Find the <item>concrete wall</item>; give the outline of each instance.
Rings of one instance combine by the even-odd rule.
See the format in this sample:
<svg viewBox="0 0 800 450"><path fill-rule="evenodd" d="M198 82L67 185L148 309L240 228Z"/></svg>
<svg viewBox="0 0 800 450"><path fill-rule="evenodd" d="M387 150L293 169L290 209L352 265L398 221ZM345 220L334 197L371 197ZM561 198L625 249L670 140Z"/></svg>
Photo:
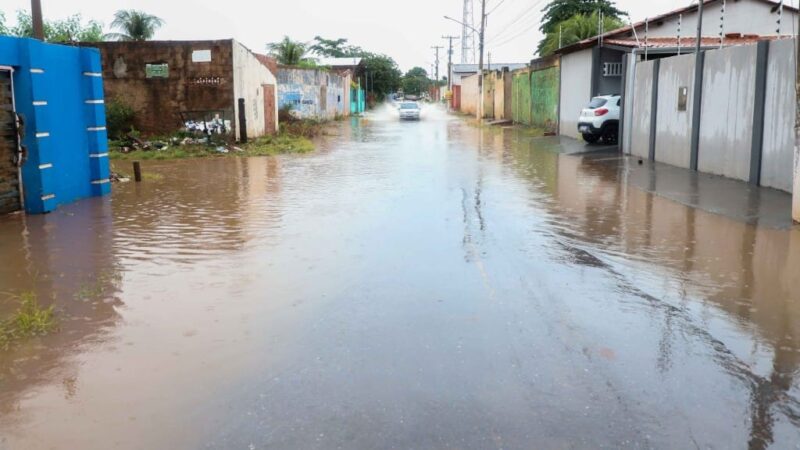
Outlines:
<svg viewBox="0 0 800 450"><path fill-rule="evenodd" d="M631 136L630 138L631 142L628 152L633 155L644 158L649 158L652 92L653 87L654 61L638 62L635 69L635 81L633 94L631 120L629 128Z"/></svg>
<svg viewBox="0 0 800 450"><path fill-rule="evenodd" d="M793 182L795 100L794 69L794 45L791 39L770 42L767 54L764 97L763 138L761 143L760 181L756 179L759 161L754 160L759 143L754 141L754 132L758 45L730 47L706 52L703 74L699 131L698 170L744 181L760 182L761 186L792 192ZM694 83L694 54L660 59L655 148L655 157L657 161L685 168L691 168L691 141L693 117ZM625 147L625 152L644 158L649 156L652 81L653 61L636 63L635 76L628 94L633 96L625 128L631 140ZM682 85L688 88L687 111L678 111L678 90Z"/></svg>
<svg viewBox="0 0 800 450"><path fill-rule="evenodd" d="M755 0L740 0L734 1L728 0L726 5L725 28L725 33L736 33L770 35L774 35L776 30L777 13L771 11L777 2L771 5L763 1ZM703 13L704 36L717 36L720 20L722 1L706 4ZM651 22L649 26L649 37L673 37L677 34L678 17L674 17L655 22ZM697 28L697 9L689 13L684 13L682 20L682 29L686 36L693 36ZM797 22L797 14L785 7L783 18L783 34L791 35L793 33L792 24ZM641 39L644 32L644 27L636 28Z"/></svg>
<svg viewBox="0 0 800 450"><path fill-rule="evenodd" d="M275 76L249 49L237 42L233 42L232 56L233 76L233 94L236 102L240 99L245 99L245 112L248 137L257 137L276 132L278 127L277 120L273 121L271 130L266 130L265 89L270 89L277 96L277 80ZM234 117L236 136L240 133L239 116L238 110ZM273 117L277 117L277 101L274 106Z"/></svg>
<svg viewBox="0 0 800 450"><path fill-rule="evenodd" d="M658 96L656 146L655 156L657 161L685 168L690 168L692 123L693 108L692 104L695 61L695 55L691 54L660 60ZM679 111L679 90L682 86L687 88L687 102L685 111Z"/></svg>
<svg viewBox="0 0 800 450"><path fill-rule="evenodd" d="M792 192L792 171L794 156L794 131L796 110L794 81L791 76L794 72L794 42L789 39L770 43L767 76L766 103L764 125L763 157L762 164L761 185Z"/></svg>
<svg viewBox="0 0 800 450"><path fill-rule="evenodd" d="M305 69L290 67L280 67L278 74L278 102L279 108L290 107L293 114L299 117L306 118L331 119L347 114L344 90L349 88L349 82L346 78L334 73L316 69Z"/></svg>
<svg viewBox="0 0 800 450"><path fill-rule="evenodd" d="M751 146L752 142L756 52L756 46L738 46L707 52L704 71L700 134L700 147L698 169L703 172L711 173L745 181L749 179Z"/></svg>
<svg viewBox="0 0 800 450"><path fill-rule="evenodd" d="M531 108L530 119L532 125L550 132L555 132L558 125L559 93L560 89L559 70L559 66L557 66L532 71L530 75L530 91L531 98L529 103Z"/></svg>
<svg viewBox="0 0 800 450"><path fill-rule="evenodd" d="M478 74L462 78L461 91L461 111L467 114L476 115L477 111L479 98L478 85Z"/></svg>
<svg viewBox="0 0 800 450"><path fill-rule="evenodd" d="M511 119L511 73L507 71L494 71L487 76L492 78L492 85L493 105L492 116L486 116L498 120L502 120Z"/></svg>
<svg viewBox="0 0 800 450"><path fill-rule="evenodd" d="M512 72L512 118L514 122L526 125L531 125L531 87L530 78L531 74L529 69L523 69Z"/></svg>
<svg viewBox="0 0 800 450"><path fill-rule="evenodd" d="M588 49L566 55L561 58L561 84L563 88L560 95L560 134L576 138L580 137L577 128L578 120L581 110L586 107L591 98L592 60L592 50Z"/></svg>
<svg viewBox="0 0 800 450"><path fill-rule="evenodd" d="M494 105L495 79L494 73L490 72L485 72L483 79L482 93L483 99L483 118L494 118ZM479 109L480 105L478 105Z"/></svg>
<svg viewBox="0 0 800 450"><path fill-rule="evenodd" d="M17 112L25 118L23 143L28 152L22 171L25 210L30 213L42 213L52 211L59 205L92 196L100 196L110 193L108 150L100 53L94 49L48 44L30 39L0 37L0 65L15 69L14 93Z"/></svg>
<svg viewBox="0 0 800 450"><path fill-rule="evenodd" d="M190 111L205 112L217 114L233 123L235 112L233 58L233 40L215 41L193 41L105 42L86 44L100 49L102 59L106 98L120 100L130 105L135 111L134 127L146 134L162 134L174 132L184 126L180 114ZM146 73L147 64L168 64L169 78L147 78ZM195 62L192 57L195 51L210 51L211 62Z"/></svg>

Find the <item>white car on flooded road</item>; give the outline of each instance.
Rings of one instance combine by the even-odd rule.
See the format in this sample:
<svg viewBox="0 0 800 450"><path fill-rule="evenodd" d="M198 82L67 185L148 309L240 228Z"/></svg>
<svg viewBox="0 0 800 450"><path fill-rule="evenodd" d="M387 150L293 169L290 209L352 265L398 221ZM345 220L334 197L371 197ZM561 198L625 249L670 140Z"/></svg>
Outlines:
<svg viewBox="0 0 800 450"><path fill-rule="evenodd" d="M621 96L617 95L602 96L594 97L586 108L582 110L578 123L578 130L581 134L584 140L589 143L594 143L598 141L602 138L606 144L616 144L619 127L620 109Z"/></svg>
<svg viewBox="0 0 800 450"><path fill-rule="evenodd" d="M421 108L417 102L404 101L399 104L398 110L399 112L399 116L401 120L420 120L421 116Z"/></svg>

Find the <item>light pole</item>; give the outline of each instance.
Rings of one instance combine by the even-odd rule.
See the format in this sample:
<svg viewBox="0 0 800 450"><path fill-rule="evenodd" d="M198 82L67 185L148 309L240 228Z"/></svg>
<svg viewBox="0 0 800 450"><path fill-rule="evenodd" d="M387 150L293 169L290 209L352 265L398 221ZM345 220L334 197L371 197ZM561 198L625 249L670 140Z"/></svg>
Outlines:
<svg viewBox="0 0 800 450"><path fill-rule="evenodd" d="M479 30L470 25L452 18L448 16L444 16L445 19L453 21L471 29L479 34L479 56L478 79L479 97L480 95L479 105L477 115L478 120L483 119L484 103L483 87L484 55L484 42L486 19L486 0L481 0L481 22Z"/></svg>

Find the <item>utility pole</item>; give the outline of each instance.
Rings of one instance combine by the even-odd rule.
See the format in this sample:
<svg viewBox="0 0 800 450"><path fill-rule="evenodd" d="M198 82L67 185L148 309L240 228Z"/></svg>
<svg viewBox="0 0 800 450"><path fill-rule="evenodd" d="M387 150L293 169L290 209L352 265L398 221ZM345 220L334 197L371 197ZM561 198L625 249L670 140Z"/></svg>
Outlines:
<svg viewBox="0 0 800 450"><path fill-rule="evenodd" d="M438 84L439 76L439 64L440 66L439 50L443 49L445 47L441 46L433 46L430 48L434 49L435 53L435 67L434 71L435 75L435 79Z"/></svg>
<svg viewBox="0 0 800 450"><path fill-rule="evenodd" d="M447 35L449 36L442 36L443 39L449 39L448 54L448 92L452 92L452 68L453 46L453 39L457 40L458 38L457 36L453 36Z"/></svg>
<svg viewBox="0 0 800 450"><path fill-rule="evenodd" d="M31 0L31 11L33 34L34 38L44 41L44 37L43 20L41 4L41 0Z"/></svg>
<svg viewBox="0 0 800 450"><path fill-rule="evenodd" d="M479 40L479 70L478 87L480 98L478 112L478 120L482 120L484 113L484 96L483 94L484 62L485 27L486 23L486 0L481 0L481 6Z"/></svg>
<svg viewBox="0 0 800 450"><path fill-rule="evenodd" d="M440 98L440 86L439 69L440 63L439 54L439 50L445 48L442 46L432 46L431 48L435 50L434 83L434 94L436 97L435 101L439 102Z"/></svg>

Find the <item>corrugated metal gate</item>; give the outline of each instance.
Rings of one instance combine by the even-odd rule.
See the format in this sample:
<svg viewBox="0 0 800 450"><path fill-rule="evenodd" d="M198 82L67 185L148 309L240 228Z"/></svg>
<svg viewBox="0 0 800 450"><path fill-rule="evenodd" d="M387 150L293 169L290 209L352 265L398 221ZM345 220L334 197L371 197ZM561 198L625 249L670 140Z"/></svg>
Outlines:
<svg viewBox="0 0 800 450"><path fill-rule="evenodd" d="M0 68L0 214L21 210L20 193L19 172L16 160L18 149L18 140L13 98L13 78L11 70Z"/></svg>

